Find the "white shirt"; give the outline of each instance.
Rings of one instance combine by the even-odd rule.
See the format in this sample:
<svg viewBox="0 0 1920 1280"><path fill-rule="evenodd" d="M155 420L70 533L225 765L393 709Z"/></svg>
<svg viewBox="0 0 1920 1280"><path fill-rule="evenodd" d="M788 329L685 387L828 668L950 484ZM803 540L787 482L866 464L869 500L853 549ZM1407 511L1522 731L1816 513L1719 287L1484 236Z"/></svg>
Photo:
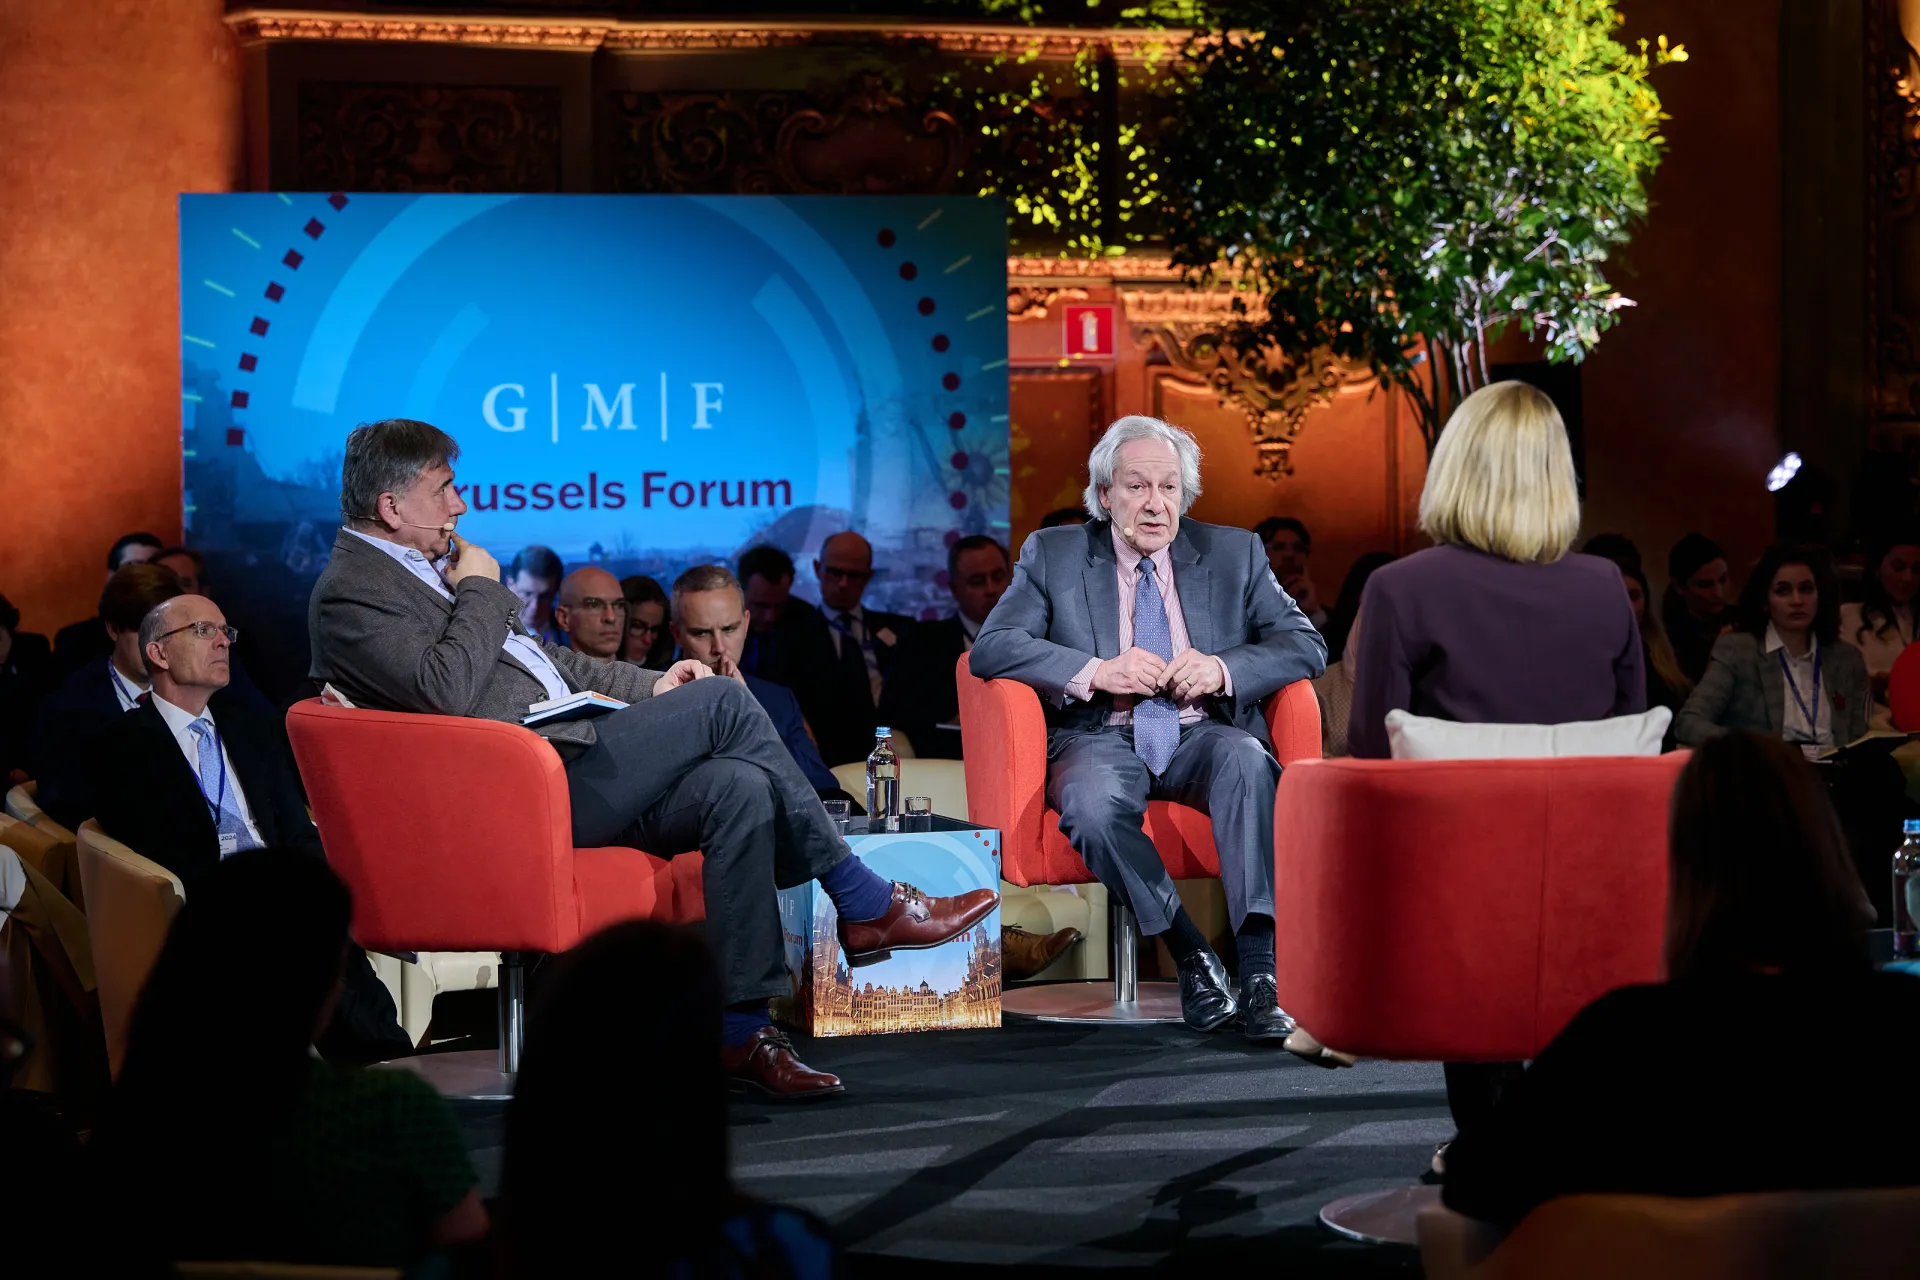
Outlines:
<svg viewBox="0 0 1920 1280"><path fill-rule="evenodd" d="M136 706L139 695L150 692L150 683L142 683L131 680L120 672L109 656L108 667L110 682L121 710L130 711Z"/></svg>
<svg viewBox="0 0 1920 1280"><path fill-rule="evenodd" d="M1815 675L1816 656L1820 651L1816 640L1805 656L1796 658L1785 648L1784 641L1770 622L1764 640L1765 661L1779 663L1784 658L1787 678L1783 680L1783 737L1787 742L1800 745L1810 757L1817 749L1834 746L1829 700ZM1814 723L1810 725L1800 703L1804 700L1814 707Z"/></svg>
<svg viewBox="0 0 1920 1280"><path fill-rule="evenodd" d="M566 698L573 692L536 639L516 633L509 626L502 647L542 683L549 699ZM454 600L455 595L421 551L386 540L373 538L357 530L346 529L351 533L388 555L447 600Z"/></svg>
<svg viewBox="0 0 1920 1280"><path fill-rule="evenodd" d="M863 608L857 604L850 610L826 609L836 654L841 655L844 643L855 642L860 644L870 686L870 695L875 705L879 702L883 682L872 635L865 620Z"/></svg>
<svg viewBox="0 0 1920 1280"><path fill-rule="evenodd" d="M214 726L214 718L210 709L196 716L154 693L149 701L159 711L201 785L210 807L217 802L221 784L220 776L204 777L200 770L200 740L190 727L198 720ZM219 737L216 725L214 741L219 742L227 796L233 800L248 833L255 846L265 845L223 740Z"/></svg>
<svg viewBox="0 0 1920 1280"><path fill-rule="evenodd" d="M963 651L969 652L977 639L982 623L972 620L962 613L958 615L963 631Z"/></svg>

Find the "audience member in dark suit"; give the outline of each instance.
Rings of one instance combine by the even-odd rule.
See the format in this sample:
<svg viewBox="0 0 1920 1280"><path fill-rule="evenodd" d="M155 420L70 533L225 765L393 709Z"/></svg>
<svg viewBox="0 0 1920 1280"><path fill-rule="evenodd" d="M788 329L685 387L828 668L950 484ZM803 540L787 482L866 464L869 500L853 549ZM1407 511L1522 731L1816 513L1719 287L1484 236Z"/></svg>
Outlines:
<svg viewBox="0 0 1920 1280"><path fill-rule="evenodd" d="M218 606L203 596L179 595L154 606L138 631L153 680L148 699L101 732L91 753L96 816L105 832L178 875L190 901L202 879L224 859L241 850L268 847L318 859L324 857L287 745L275 722L222 695L228 680L232 635ZM371 1061L407 1053L411 1047L397 1020L391 997L372 972L364 954L355 948L350 956L346 985L329 1026L316 1043L332 1059Z"/></svg>
<svg viewBox="0 0 1920 1280"><path fill-rule="evenodd" d="M833 660L833 651L824 642L824 621L815 605L792 594L796 566L788 554L776 546L758 545L741 554L735 570L745 593L750 632L739 664L744 672L793 690L804 706L815 704L814 690Z"/></svg>
<svg viewBox="0 0 1920 1280"><path fill-rule="evenodd" d="M1052 510L1042 517L1038 525L1038 529L1048 529L1071 525L1083 525L1091 522L1091 516L1081 507L1065 507Z"/></svg>
<svg viewBox="0 0 1920 1280"><path fill-rule="evenodd" d="M39 703L49 691L52 667L50 644L44 635L20 631L20 613L4 596L0 596L0 786L11 786L15 771L28 777L29 747L34 716Z"/></svg>
<svg viewBox="0 0 1920 1280"><path fill-rule="evenodd" d="M466 716L519 724L534 702L591 689L630 704L598 718L543 722L535 727L566 763L574 845L589 849L627 843L665 857L698 849L702 854L707 927L721 956L729 1003L723 1064L734 1087L788 1100L841 1092L838 1079L800 1063L789 1040L771 1025L767 1000L790 993L776 890L816 879L839 911L842 951L855 966L884 950L929 948L964 932L998 904L991 889L942 898L879 877L853 853L746 687L688 659L657 673L622 662L600 663L530 636L491 554L451 533L467 507L453 483L458 446L430 424L395 418L357 428L347 437L343 463L340 532L310 600L312 678L331 683L357 705L416 713Z"/></svg>
<svg viewBox="0 0 1920 1280"><path fill-rule="evenodd" d="M1437 544L1376 569L1367 586L1358 618L1349 747L1356 758L1389 757L1386 717L1393 710L1467 723L1559 724L1642 712L1646 696L1639 632L1617 567L1607 559L1568 553L1581 524L1575 473L1564 423L1549 397L1532 386L1510 381L1489 385L1463 400L1438 438L1418 510L1421 529ZM1455 1122L1463 1133L1479 1122L1504 1085L1517 1076L1518 1064L1447 1064L1448 1095ZM1444 1166L1444 1145L1434 1163Z"/></svg>
<svg viewBox="0 0 1920 1280"><path fill-rule="evenodd" d="M1725 554L1716 543L1698 532L1689 532L1678 541L1668 556L1668 583L1661 607L1663 622L1681 670L1689 682L1699 684L1710 661L1715 641L1736 621L1730 594L1730 569Z"/></svg>
<svg viewBox="0 0 1920 1280"><path fill-rule="evenodd" d="M815 563L822 603L811 647L829 663L813 690L795 689L819 743L823 757L830 766L866 759L874 747L881 691L900 639L913 622L907 616L865 609L861 597L874 574L872 546L858 533L842 532L827 538Z"/></svg>
<svg viewBox="0 0 1920 1280"><path fill-rule="evenodd" d="M1011 566L1006 548L988 536L974 535L957 540L948 552L948 585L960 612L953 618L913 624L902 638L884 687L879 712L880 721L905 735L919 757L961 759L961 736L957 728L939 726L957 724L958 708L956 666L960 657L970 649L984 622L1011 582Z"/></svg>
<svg viewBox="0 0 1920 1280"><path fill-rule="evenodd" d="M704 664L716 675L741 680L768 715L787 750L823 799L854 799L844 791L819 754L794 694L783 686L743 672L738 664L749 634L743 593L738 579L722 565L704 565L686 570L673 584L671 629L681 658L691 658Z"/></svg>
<svg viewBox="0 0 1920 1280"><path fill-rule="evenodd" d="M54 680L62 680L97 658L106 656L114 647L100 616L96 616L60 627L53 640ZM112 546L106 558L108 578L125 565L152 561L165 545L151 533L137 532L123 535Z"/></svg>
<svg viewBox="0 0 1920 1280"><path fill-rule="evenodd" d="M553 613L555 625L565 637L568 649L599 661L612 662L617 658L626 639L628 627L628 603L618 581L607 571L596 566L585 566L572 572L563 579Z"/></svg>
<svg viewBox="0 0 1920 1280"><path fill-rule="evenodd" d="M1579 1192L1679 1196L1914 1185L1913 1152L1920 1149L1920 1110L1912 1105L1912 1065L1920 1056L1920 977L1874 970L1867 940L1870 913L1835 814L1811 765L1774 735L1736 731L1696 747L1673 793L1665 983L1614 990L1587 1007L1545 1048L1479 1127L1461 1135L1448 1152L1444 1200L1470 1217L1511 1225L1547 1199Z"/></svg>
<svg viewBox="0 0 1920 1280"><path fill-rule="evenodd" d="M205 557L197 550L182 545L165 549L153 557L151 562L172 569L179 579L183 593L215 598L209 588L209 579ZM276 716L279 711L255 683L237 651L230 654L231 679L224 692L225 697L242 701L263 716Z"/></svg>
<svg viewBox="0 0 1920 1280"><path fill-rule="evenodd" d="M99 605L99 624L111 639L111 654L95 659L71 675L42 702L36 716L31 753L31 771L38 784L37 802L51 817L71 830L94 815L91 748L102 731L135 707L148 690L149 680L139 641L139 625L153 607L182 593L172 569L137 561L117 570L110 578Z"/></svg>
<svg viewBox="0 0 1920 1280"><path fill-rule="evenodd" d="M565 644L564 634L555 621L553 609L564 573L563 561L549 548L536 544L527 546L515 555L506 570L505 583L521 603L521 622L534 635L550 643Z"/></svg>
<svg viewBox="0 0 1920 1280"><path fill-rule="evenodd" d="M1089 457L1085 505L1108 516L1087 525L1037 531L1026 540L1014 579L976 639L969 661L977 677L1019 679L1040 694L1049 728L1046 793L1063 833L1087 866L1137 917L1142 932L1161 936L1178 964L1183 1018L1194 1031L1214 1031L1237 1017L1247 1040L1281 1044L1296 1028L1277 1000L1273 927L1275 790L1280 774L1260 704L1290 683L1319 676L1325 667L1325 643L1276 582L1252 533L1188 520L1184 514L1201 492L1199 447L1187 432L1151 417L1127 416L1111 425ZM1143 822L1150 801L1175 799L1208 812L1239 959L1238 994L1229 989L1228 973L1184 907Z"/></svg>

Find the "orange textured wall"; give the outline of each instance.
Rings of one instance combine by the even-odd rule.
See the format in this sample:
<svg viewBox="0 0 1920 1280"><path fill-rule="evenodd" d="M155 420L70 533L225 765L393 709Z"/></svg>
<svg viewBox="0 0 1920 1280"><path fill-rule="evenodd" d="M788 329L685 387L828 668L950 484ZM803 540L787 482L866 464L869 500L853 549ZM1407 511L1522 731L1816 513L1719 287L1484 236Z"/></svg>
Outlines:
<svg viewBox="0 0 1920 1280"><path fill-rule="evenodd" d="M0 549L0 590L22 610L24 629L47 631L92 612L102 582L105 552L117 534L138 528L176 539L181 522L175 195L235 187L239 154L239 62L217 0L143 0L141 4L0 0L0 300Z"/></svg>
<svg viewBox="0 0 1920 1280"><path fill-rule="evenodd" d="M1780 453L1778 413L1780 319L1779 74L1778 0L1635 0L1624 6L1628 37L1666 35L1687 45L1691 61L1656 72L1655 83L1672 118L1663 128L1671 149L1651 185L1653 209L1609 277L1639 305L1605 336L1583 371L1588 473L1587 531L1620 530L1637 539L1657 586L1664 581L1666 552L1682 533L1698 527L1725 546L1739 578L1773 534L1773 513L1763 478Z"/></svg>

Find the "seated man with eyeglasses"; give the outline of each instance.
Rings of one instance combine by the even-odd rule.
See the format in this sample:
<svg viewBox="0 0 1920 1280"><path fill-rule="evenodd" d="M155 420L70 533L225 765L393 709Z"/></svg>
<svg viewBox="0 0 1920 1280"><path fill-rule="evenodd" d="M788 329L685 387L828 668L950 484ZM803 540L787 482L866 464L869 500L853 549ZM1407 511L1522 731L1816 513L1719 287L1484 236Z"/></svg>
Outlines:
<svg viewBox="0 0 1920 1280"><path fill-rule="evenodd" d="M589 566L576 569L561 581L553 614L554 623L565 635L569 649L597 661L610 662L618 657L627 632L629 607L618 580L604 569Z"/></svg>
<svg viewBox="0 0 1920 1280"><path fill-rule="evenodd" d="M862 596L875 575L872 545L860 534L849 531L827 537L814 564L821 597L819 632L811 646L829 666L811 690L795 689L802 698L802 709L818 740L821 753L829 766L864 760L873 750L881 693L899 641L913 623L907 616L864 608Z"/></svg>
<svg viewBox="0 0 1920 1280"><path fill-rule="evenodd" d="M140 653L151 680L150 696L101 734L93 751L96 816L104 832L178 876L190 900L199 878L237 851L266 847L323 858L320 837L309 818L288 744L276 723L226 695L236 631L211 599L179 594L154 606L139 624ZM407 1053L412 1047L398 1023L392 999L355 947L349 955L346 982L331 1022L315 1044L331 1060L367 1062Z"/></svg>

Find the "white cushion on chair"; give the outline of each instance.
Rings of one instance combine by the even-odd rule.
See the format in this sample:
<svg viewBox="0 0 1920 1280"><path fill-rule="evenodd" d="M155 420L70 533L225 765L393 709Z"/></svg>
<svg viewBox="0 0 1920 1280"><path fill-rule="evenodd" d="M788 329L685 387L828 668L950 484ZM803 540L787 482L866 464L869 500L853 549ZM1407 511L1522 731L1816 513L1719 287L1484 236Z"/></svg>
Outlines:
<svg viewBox="0 0 1920 1280"><path fill-rule="evenodd" d="M1468 724L1415 715L1403 710L1390 711L1385 718L1392 760L1452 760L1608 756L1658 756L1673 714L1669 708L1657 707L1638 715L1554 725L1508 724Z"/></svg>

